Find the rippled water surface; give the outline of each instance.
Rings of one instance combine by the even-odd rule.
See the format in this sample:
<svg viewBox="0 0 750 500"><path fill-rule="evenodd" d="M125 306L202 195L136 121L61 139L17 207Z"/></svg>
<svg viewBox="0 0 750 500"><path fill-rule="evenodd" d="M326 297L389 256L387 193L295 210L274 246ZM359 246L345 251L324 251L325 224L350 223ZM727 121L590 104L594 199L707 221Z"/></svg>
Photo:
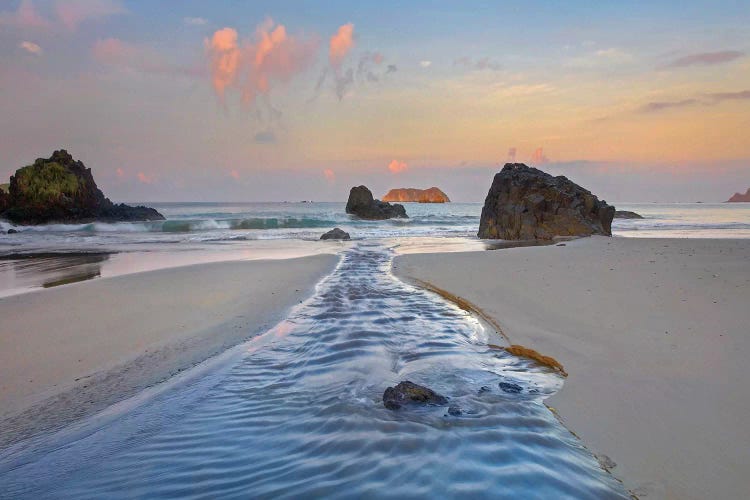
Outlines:
<svg viewBox="0 0 750 500"><path fill-rule="evenodd" d="M214 370L172 388L56 450L0 460L0 481L5 495L15 498L185 498L316 497L365 498L369 497L556 498L627 498L619 483L601 469L592 455L557 421L542 400L560 388L562 381L556 374L486 345L498 341L476 319L440 298L400 282L390 274L392 251L381 244L362 242L345 252L336 271L319 285L313 298L297 307L287 321L242 346L243 353L221 369ZM449 415L447 406L388 411L382 405L382 390L403 380L424 384L449 398L449 405L460 408L460 415ZM501 390L501 381L522 387L521 393Z"/></svg>

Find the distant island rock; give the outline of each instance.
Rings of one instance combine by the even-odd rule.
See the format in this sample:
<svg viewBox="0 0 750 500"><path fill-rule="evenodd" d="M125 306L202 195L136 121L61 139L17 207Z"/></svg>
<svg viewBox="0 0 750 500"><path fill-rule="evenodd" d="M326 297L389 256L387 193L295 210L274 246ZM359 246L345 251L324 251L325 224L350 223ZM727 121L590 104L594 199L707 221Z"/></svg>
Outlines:
<svg viewBox="0 0 750 500"><path fill-rule="evenodd" d="M363 219L376 220L380 220L392 218L408 218L405 208L400 204L392 204L374 199L372 193L367 187L363 185L351 188L346 207L346 213L354 215Z"/></svg>
<svg viewBox="0 0 750 500"><path fill-rule="evenodd" d="M445 203L450 202L449 197L443 191L436 187L432 187L427 189L403 188L391 189L381 200L388 202L407 202L430 203Z"/></svg>
<svg viewBox="0 0 750 500"><path fill-rule="evenodd" d="M478 237L486 239L527 240L541 239L548 240L558 236L568 236L611 235L611 226L615 208L600 200L590 192L563 176L554 177L540 170L517 163L508 163L495 175L482 210Z"/></svg>
<svg viewBox="0 0 750 500"><path fill-rule="evenodd" d="M617 219L643 219L644 217L637 213L636 212L620 210L616 210L614 214L614 218Z"/></svg>
<svg viewBox="0 0 750 500"><path fill-rule="evenodd" d="M80 223L98 221L109 222L155 220L164 220L164 216L152 208L141 206L130 206L123 204L115 204L105 197L94 181L90 168L86 168L82 162L76 160L65 150L54 151L49 159L39 158L33 164L19 169L11 177L7 193L0 189L0 217L17 224L32 225L55 222L62 223Z"/></svg>
<svg viewBox="0 0 750 500"><path fill-rule="evenodd" d="M734 194L731 198L726 201L729 202L750 202L750 188L748 188L745 194L737 193Z"/></svg>

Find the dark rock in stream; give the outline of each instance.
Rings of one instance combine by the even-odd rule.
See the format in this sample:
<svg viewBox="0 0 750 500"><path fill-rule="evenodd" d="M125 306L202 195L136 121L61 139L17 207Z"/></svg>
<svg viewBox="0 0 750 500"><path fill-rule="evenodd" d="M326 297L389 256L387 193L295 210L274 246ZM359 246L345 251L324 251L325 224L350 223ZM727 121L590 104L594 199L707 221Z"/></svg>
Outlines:
<svg viewBox="0 0 750 500"><path fill-rule="evenodd" d="M15 234L19 232L15 229L12 228L7 231L7 234Z"/></svg>
<svg viewBox="0 0 750 500"><path fill-rule="evenodd" d="M448 403L447 398L434 392L428 388L409 381L402 381L394 387L389 387L384 391L383 398L384 405L387 409L396 410L405 405L411 404L430 405L443 405Z"/></svg>
<svg viewBox="0 0 750 500"><path fill-rule="evenodd" d="M460 407L454 405L450 405L448 409L447 414L451 416L460 416L464 413L463 412Z"/></svg>
<svg viewBox="0 0 750 500"><path fill-rule="evenodd" d="M521 393L523 389L522 387L516 384L508 382L500 382L499 385L500 389L506 393L517 394Z"/></svg>

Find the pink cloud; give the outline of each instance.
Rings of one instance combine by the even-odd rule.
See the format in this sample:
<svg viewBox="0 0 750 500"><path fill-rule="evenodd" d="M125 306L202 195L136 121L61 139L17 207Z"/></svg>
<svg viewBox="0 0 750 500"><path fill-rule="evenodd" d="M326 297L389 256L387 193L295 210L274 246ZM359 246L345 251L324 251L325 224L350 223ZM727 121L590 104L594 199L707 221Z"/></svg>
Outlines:
<svg viewBox="0 0 750 500"><path fill-rule="evenodd" d="M43 52L42 48L37 44L32 42L24 41L19 44L19 47L34 55L41 55Z"/></svg>
<svg viewBox="0 0 750 500"><path fill-rule="evenodd" d="M65 27L74 32L81 23L91 20L95 20L119 14L125 13L127 11L119 0L59 0L56 4L56 12L59 19Z"/></svg>
<svg viewBox="0 0 750 500"><path fill-rule="evenodd" d="M125 175L125 173L123 169L121 168L117 168L116 170L116 174L118 178L123 178Z"/></svg>
<svg viewBox="0 0 750 500"><path fill-rule="evenodd" d="M405 162L393 159L388 166L389 171L395 174L401 173L407 170L408 166Z"/></svg>
<svg viewBox="0 0 750 500"><path fill-rule="evenodd" d="M533 153L531 157L531 162L537 164L544 164L549 162L549 159L544 155L542 147L538 147Z"/></svg>
<svg viewBox="0 0 750 500"><path fill-rule="evenodd" d="M240 178L240 174L238 170L234 169L233 169L229 171L229 176L236 180L239 180Z"/></svg>
<svg viewBox="0 0 750 500"><path fill-rule="evenodd" d="M325 177L328 182L334 182L335 180L335 173L332 169L328 168L323 171L324 178Z"/></svg>
<svg viewBox="0 0 750 500"><path fill-rule="evenodd" d="M338 70L346 56L354 45L354 41L353 37L354 27L353 23L348 23L339 27L336 33L330 38L329 49L329 61L332 67Z"/></svg>
<svg viewBox="0 0 750 500"><path fill-rule="evenodd" d="M93 44L92 53L94 57L98 62L106 64L122 64L130 61L136 56L138 51L135 46L116 38L109 38L98 40Z"/></svg>
<svg viewBox="0 0 750 500"><path fill-rule="evenodd" d="M319 42L314 38L305 39L289 35L285 27L269 19L257 27L253 41L245 41L240 45L237 31L232 28L224 28L215 32L205 43L210 64L212 84L218 96L223 101L227 89L236 88L240 91L243 103L253 104L258 95L269 94L275 83L285 83L312 65Z"/></svg>
<svg viewBox="0 0 750 500"><path fill-rule="evenodd" d="M22 28L41 28L49 26L50 22L38 14L31 0L22 0L15 12L6 12L0 13L0 25L12 26Z"/></svg>
<svg viewBox="0 0 750 500"><path fill-rule="evenodd" d="M139 181L140 182L144 184L152 184L155 180L154 176L150 174L146 174L142 172L138 172L137 177Z"/></svg>

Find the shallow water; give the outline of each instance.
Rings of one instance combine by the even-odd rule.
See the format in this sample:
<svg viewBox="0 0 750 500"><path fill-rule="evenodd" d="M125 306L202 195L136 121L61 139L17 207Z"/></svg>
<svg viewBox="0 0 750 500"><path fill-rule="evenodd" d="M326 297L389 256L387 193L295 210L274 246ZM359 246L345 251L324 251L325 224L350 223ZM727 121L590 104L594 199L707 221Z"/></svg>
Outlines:
<svg viewBox="0 0 750 500"><path fill-rule="evenodd" d="M393 251L382 244L362 242L345 252L335 272L318 285L315 296L295 309L287 321L242 346L243 354L225 367L168 390L63 447L0 458L1 495L16 498L122 498L375 497L627 498L619 483L599 467L594 457L559 423L542 401L561 387L562 378L542 367L486 346L499 340L473 317L439 297L402 283L390 274ZM423 384L448 397L450 405L459 407L462 415L448 416L447 406L388 411L382 404L383 389L404 379ZM501 381L523 387L519 394L500 389Z"/></svg>

